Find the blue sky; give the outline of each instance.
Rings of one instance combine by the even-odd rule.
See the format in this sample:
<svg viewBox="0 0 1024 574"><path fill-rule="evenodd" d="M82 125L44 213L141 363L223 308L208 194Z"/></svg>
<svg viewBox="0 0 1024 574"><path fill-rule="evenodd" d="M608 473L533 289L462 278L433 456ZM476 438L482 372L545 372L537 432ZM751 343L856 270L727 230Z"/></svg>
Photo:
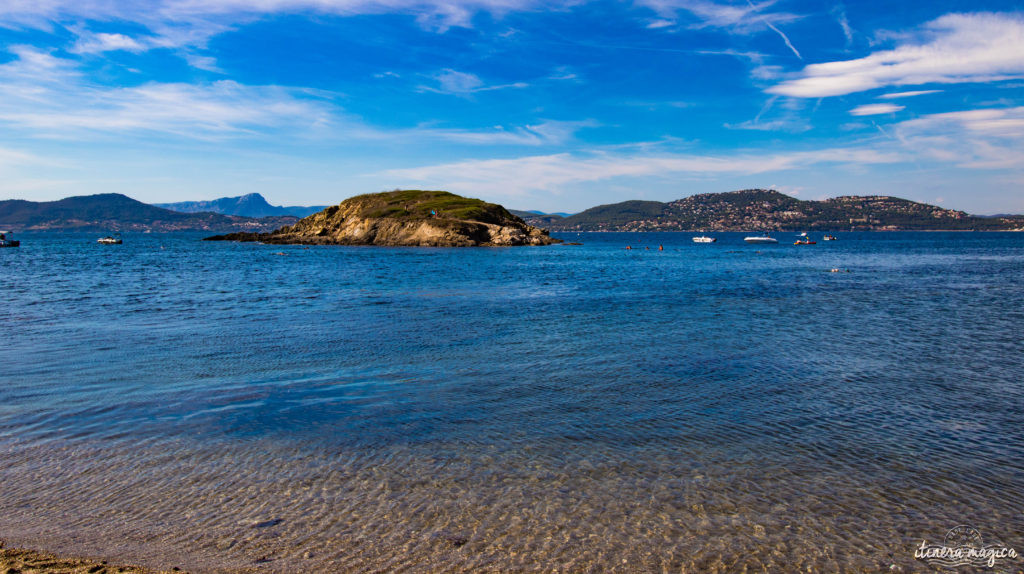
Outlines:
<svg viewBox="0 0 1024 574"><path fill-rule="evenodd" d="M1024 213L1024 12L1017 1L850 2L666 0L544 2L535 0L3 0L0 11L0 199L52 200L72 195L119 192L149 203L194 200L259 192L276 204L332 204L356 194L399 188L443 189L516 208L571 212L628 199L671 200L699 193L770 187L803 199L875 194L899 196L975 213Z"/></svg>

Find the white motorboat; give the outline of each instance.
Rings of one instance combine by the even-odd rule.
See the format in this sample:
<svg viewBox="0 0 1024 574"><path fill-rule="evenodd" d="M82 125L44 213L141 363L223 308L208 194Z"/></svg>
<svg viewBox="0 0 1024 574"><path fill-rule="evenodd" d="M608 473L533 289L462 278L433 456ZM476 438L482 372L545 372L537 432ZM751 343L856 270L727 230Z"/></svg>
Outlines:
<svg viewBox="0 0 1024 574"><path fill-rule="evenodd" d="M97 243L107 245L123 244L123 239L117 238L110 236L106 236L108 237L103 237L97 240Z"/></svg>
<svg viewBox="0 0 1024 574"><path fill-rule="evenodd" d="M760 236L749 236L744 238L744 242L755 244L776 244L779 242L777 240L767 235L762 235Z"/></svg>
<svg viewBox="0 0 1024 574"><path fill-rule="evenodd" d="M696 243L713 243L717 241L717 238L705 236L697 236L692 238L692 241Z"/></svg>

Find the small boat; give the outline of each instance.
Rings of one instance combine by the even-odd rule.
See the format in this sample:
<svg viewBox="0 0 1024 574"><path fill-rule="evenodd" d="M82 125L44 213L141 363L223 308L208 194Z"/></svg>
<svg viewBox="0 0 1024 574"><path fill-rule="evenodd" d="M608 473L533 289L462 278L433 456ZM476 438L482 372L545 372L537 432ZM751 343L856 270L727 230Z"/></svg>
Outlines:
<svg viewBox="0 0 1024 574"><path fill-rule="evenodd" d="M816 242L808 239L799 239L793 244L796 245L812 245L816 244Z"/></svg>
<svg viewBox="0 0 1024 574"><path fill-rule="evenodd" d="M744 238L744 242L755 244L776 244L779 242L777 240L765 234L760 236L749 236Z"/></svg>
<svg viewBox="0 0 1024 574"><path fill-rule="evenodd" d="M20 247L20 241L8 238L7 236L11 233L9 232L0 232L0 248L7 247Z"/></svg>
<svg viewBox="0 0 1024 574"><path fill-rule="evenodd" d="M706 236L697 236L692 238L692 241L696 243L713 243L717 241L717 238L710 237Z"/></svg>
<svg viewBox="0 0 1024 574"><path fill-rule="evenodd" d="M837 238L830 234L828 234L823 237L823 241L833 241L837 240Z"/></svg>
<svg viewBox="0 0 1024 574"><path fill-rule="evenodd" d="M97 243L107 245L113 245L122 244L123 240L119 238L116 238L112 236L108 236L97 239Z"/></svg>

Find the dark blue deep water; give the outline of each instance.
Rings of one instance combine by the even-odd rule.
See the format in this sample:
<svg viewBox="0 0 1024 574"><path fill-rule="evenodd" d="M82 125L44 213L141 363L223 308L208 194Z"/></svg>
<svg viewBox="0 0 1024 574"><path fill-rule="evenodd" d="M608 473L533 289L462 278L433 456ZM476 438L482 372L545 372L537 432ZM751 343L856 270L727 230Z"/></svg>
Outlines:
<svg viewBox="0 0 1024 574"><path fill-rule="evenodd" d="M954 525L969 524L990 541L1024 549L1024 233L846 233L833 242L794 247L794 234L778 234L779 246L746 246L740 234L720 233L717 244L693 244L689 234L561 234L581 246L461 249L276 246L203 242L194 234L127 234L121 246L99 246L91 234L23 234L21 248L0 250L2 344L0 364L0 537L48 549L208 572L248 568L270 571L657 571L911 571L928 568L912 554L922 540L939 541Z"/></svg>

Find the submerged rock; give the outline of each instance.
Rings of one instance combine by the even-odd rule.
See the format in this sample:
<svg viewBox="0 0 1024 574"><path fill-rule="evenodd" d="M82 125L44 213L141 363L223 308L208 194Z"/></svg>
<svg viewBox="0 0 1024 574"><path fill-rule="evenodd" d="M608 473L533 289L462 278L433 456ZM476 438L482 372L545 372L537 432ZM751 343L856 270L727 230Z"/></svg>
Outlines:
<svg viewBox="0 0 1024 574"><path fill-rule="evenodd" d="M209 237L205 240L252 241L275 244L311 244L445 247L547 245L561 242L550 237L547 231L531 226L501 206L441 191L399 190L357 196L270 233L234 233Z"/></svg>

